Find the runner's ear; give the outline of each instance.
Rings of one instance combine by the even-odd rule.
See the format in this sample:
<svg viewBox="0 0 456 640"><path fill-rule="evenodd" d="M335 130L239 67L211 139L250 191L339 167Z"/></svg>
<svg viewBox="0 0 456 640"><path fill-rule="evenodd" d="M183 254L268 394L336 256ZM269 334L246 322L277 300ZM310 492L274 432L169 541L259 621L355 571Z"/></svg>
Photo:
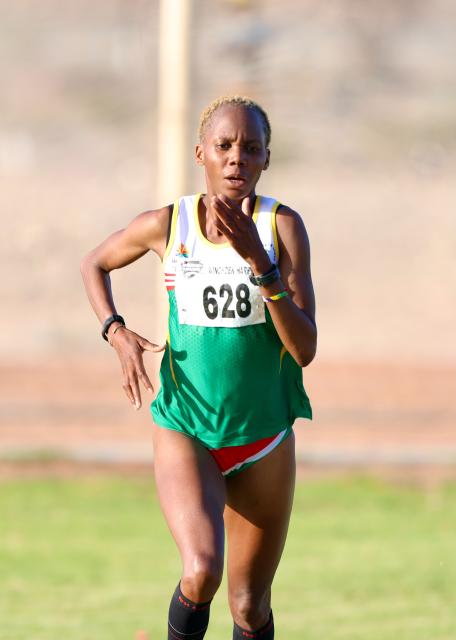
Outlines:
<svg viewBox="0 0 456 640"><path fill-rule="evenodd" d="M201 165L202 167L204 164L204 154L203 147L201 144L197 144L195 148L195 156L197 164Z"/></svg>

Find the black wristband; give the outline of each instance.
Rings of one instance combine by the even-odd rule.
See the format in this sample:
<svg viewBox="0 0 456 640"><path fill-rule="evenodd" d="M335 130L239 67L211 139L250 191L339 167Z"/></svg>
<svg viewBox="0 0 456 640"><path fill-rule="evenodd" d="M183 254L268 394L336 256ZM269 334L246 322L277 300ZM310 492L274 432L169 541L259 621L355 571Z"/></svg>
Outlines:
<svg viewBox="0 0 456 640"><path fill-rule="evenodd" d="M118 322L125 326L125 322L122 316L115 314L109 317L104 321L101 334L103 338L107 341L108 341L107 332L108 332L109 328L113 323Z"/></svg>
<svg viewBox="0 0 456 640"><path fill-rule="evenodd" d="M252 274L248 277L252 283L257 286L266 286L279 279L280 277L280 273L276 264L272 264L271 268L265 273L261 275L257 276Z"/></svg>

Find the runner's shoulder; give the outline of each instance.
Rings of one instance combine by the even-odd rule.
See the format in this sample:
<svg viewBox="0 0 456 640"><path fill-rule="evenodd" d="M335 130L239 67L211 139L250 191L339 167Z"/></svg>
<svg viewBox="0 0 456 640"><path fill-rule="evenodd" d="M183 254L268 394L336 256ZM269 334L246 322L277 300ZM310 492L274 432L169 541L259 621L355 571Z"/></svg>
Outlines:
<svg viewBox="0 0 456 640"><path fill-rule="evenodd" d="M155 250L166 240L169 226L172 207L171 204L157 209L147 210L140 213L131 221L127 228L128 233L137 238L141 238L142 244L150 249Z"/></svg>
<svg viewBox="0 0 456 640"><path fill-rule="evenodd" d="M277 225L278 231L301 233L305 232L305 227L302 215L287 205L280 203L277 209Z"/></svg>
<svg viewBox="0 0 456 640"><path fill-rule="evenodd" d="M279 255L286 255L292 258L292 262L296 262L298 258L308 261L310 253L310 246L308 234L301 214L286 205L280 205L277 210L276 222L279 250Z"/></svg>

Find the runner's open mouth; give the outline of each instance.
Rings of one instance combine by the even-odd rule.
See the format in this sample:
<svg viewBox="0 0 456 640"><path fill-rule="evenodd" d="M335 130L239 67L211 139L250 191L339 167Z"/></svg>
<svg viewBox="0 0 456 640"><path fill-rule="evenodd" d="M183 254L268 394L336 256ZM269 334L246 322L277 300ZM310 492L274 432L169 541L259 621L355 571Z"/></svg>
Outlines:
<svg viewBox="0 0 456 640"><path fill-rule="evenodd" d="M242 184L246 182L246 178L245 178L241 176L228 176L225 178L233 184Z"/></svg>

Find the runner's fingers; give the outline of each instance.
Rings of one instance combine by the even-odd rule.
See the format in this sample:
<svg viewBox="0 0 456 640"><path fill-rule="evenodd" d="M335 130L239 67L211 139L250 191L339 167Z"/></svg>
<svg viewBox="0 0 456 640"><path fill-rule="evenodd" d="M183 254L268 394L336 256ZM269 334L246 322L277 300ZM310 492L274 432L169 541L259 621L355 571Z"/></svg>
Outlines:
<svg viewBox="0 0 456 640"><path fill-rule="evenodd" d="M139 379L143 384L147 391L148 391L153 394L153 387L151 382L143 366L138 369L138 373L137 374Z"/></svg>
<svg viewBox="0 0 456 640"><path fill-rule="evenodd" d="M163 351L166 347L166 343L159 345L152 343L148 340L144 338L142 338L139 342L143 350L145 350L155 352L159 352Z"/></svg>
<svg viewBox="0 0 456 640"><path fill-rule="evenodd" d="M237 233L235 232L239 230L233 218L215 209L216 217L216 224L221 223L227 229L232 233Z"/></svg>
<svg viewBox="0 0 456 640"><path fill-rule="evenodd" d="M128 380L130 388L131 388L135 406L138 410L141 406L141 398L138 380L135 366L133 363L128 370Z"/></svg>
<svg viewBox="0 0 456 640"><path fill-rule="evenodd" d="M230 219L232 219L236 226L243 229L245 225L249 223L251 219L250 212L250 201L249 197L244 198L240 207L237 203L233 202L228 198L226 196L220 195L217 199L220 206Z"/></svg>
<svg viewBox="0 0 456 640"><path fill-rule="evenodd" d="M142 403L141 399L141 395L138 378L135 371L134 379L132 383L131 384L135 400L135 404L136 410L140 408Z"/></svg>
<svg viewBox="0 0 456 640"><path fill-rule="evenodd" d="M213 204L215 207L228 215L233 215L234 213L233 208L230 203L223 199L223 196L214 196L212 200Z"/></svg>
<svg viewBox="0 0 456 640"><path fill-rule="evenodd" d="M247 195L242 201L242 206L241 204L243 214L248 217L250 218L251 217L250 212L250 199Z"/></svg>
<svg viewBox="0 0 456 640"><path fill-rule="evenodd" d="M253 222L252 219L243 213L229 208L220 199L214 209L218 219L223 221L225 225L229 228L234 235L239 234L244 234L249 227L249 225Z"/></svg>
<svg viewBox="0 0 456 640"><path fill-rule="evenodd" d="M159 352L165 349L167 345L157 345L140 336L137 336L136 350L131 351L129 355L124 355L120 359L123 375L123 382L122 386L130 402L138 409L141 407L141 397L139 383L139 379L149 392L153 393L153 386L145 370L142 358L142 354L144 350Z"/></svg>
<svg viewBox="0 0 456 640"><path fill-rule="evenodd" d="M220 218L218 218L215 223L216 228L228 238L230 239L233 238L234 234L231 228Z"/></svg>
<svg viewBox="0 0 456 640"><path fill-rule="evenodd" d="M232 214L239 212L239 206L236 201L234 201L222 194L215 196L216 200L223 205L228 212L232 212Z"/></svg>
<svg viewBox="0 0 456 640"><path fill-rule="evenodd" d="M134 396L130 385L127 378L124 378L124 380L122 386L130 402L134 405L135 403Z"/></svg>
<svg viewBox="0 0 456 640"><path fill-rule="evenodd" d="M232 232L231 231L231 230L220 218L215 221L215 226L217 230L226 235L227 235Z"/></svg>
<svg viewBox="0 0 456 640"><path fill-rule="evenodd" d="M217 215L227 224L232 228L237 229L240 218L239 214L238 214L224 202L216 197L213 202L214 202L214 208Z"/></svg>

